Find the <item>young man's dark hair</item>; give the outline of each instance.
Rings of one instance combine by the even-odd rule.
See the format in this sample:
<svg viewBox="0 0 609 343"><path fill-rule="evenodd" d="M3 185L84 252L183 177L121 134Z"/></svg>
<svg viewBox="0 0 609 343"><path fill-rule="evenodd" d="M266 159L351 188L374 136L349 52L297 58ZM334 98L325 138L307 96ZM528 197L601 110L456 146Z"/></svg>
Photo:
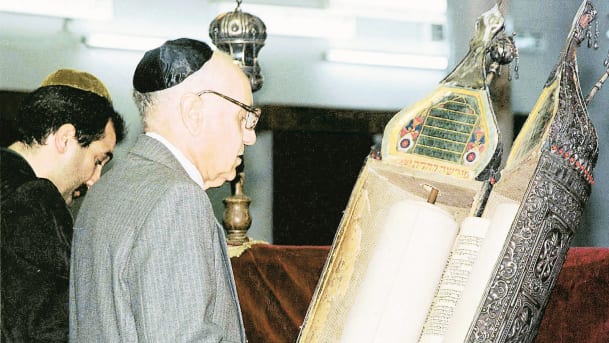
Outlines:
<svg viewBox="0 0 609 343"><path fill-rule="evenodd" d="M116 134L116 142L120 143L125 135L125 122L114 109L109 100L97 94L87 91L68 86L54 85L38 88L27 96L22 103L16 121L16 126L19 133L19 140L29 146L36 144L42 144L50 134L55 132L64 124L72 124L76 129L76 137L81 147L87 147L90 143L103 137L106 124L111 120Z"/></svg>

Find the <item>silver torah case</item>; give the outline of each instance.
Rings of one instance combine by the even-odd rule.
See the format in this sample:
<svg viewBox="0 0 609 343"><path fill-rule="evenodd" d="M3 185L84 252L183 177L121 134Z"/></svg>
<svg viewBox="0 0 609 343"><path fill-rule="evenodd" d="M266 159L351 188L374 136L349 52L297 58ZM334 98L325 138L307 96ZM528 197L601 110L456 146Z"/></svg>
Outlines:
<svg viewBox="0 0 609 343"><path fill-rule="evenodd" d="M576 50L585 38L587 30L597 13L590 2L584 1L575 16L568 38L557 63L546 82L539 98L515 141L500 180L494 187L488 202L489 209L499 196L506 196L517 199L521 197L520 206L494 271L494 276L488 284L484 303L480 305L479 312L468 333L467 342L532 342L536 336L544 311L563 265L572 239L580 222L594 182L592 172L598 158L598 137L589 116L579 83Z"/></svg>

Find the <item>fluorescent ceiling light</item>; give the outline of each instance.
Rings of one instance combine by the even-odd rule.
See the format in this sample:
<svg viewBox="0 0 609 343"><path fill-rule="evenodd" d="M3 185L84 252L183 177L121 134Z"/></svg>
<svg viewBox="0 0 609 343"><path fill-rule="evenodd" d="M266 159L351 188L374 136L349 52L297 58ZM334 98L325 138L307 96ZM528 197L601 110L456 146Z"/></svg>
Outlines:
<svg viewBox="0 0 609 343"><path fill-rule="evenodd" d="M519 32L515 37L514 35L515 44L520 52L535 52L544 50L546 45L540 33L523 32Z"/></svg>
<svg viewBox="0 0 609 343"><path fill-rule="evenodd" d="M325 57L326 61L334 62L356 64L384 66L410 68L445 70L448 65L448 58L440 56L429 56L409 54L357 50L335 49L331 49L326 52Z"/></svg>
<svg viewBox="0 0 609 343"><path fill-rule="evenodd" d="M0 1L0 11L14 12L19 13L67 18L89 19L98 20L108 20L113 18L113 0L59 0L55 1L43 0L21 0L17 1Z"/></svg>
<svg viewBox="0 0 609 343"><path fill-rule="evenodd" d="M383 8L390 9L394 11L407 12L411 11L430 12L440 12L445 13L447 8L447 0L428 0L424 1L416 0L402 0L398 1L392 0L377 0L373 2L366 0L329 0L329 6L337 8L351 8L360 9Z"/></svg>
<svg viewBox="0 0 609 343"><path fill-rule="evenodd" d="M261 5L248 5L242 6L240 11L252 14L263 20L267 29L267 34L274 35L306 37L345 38L353 38L356 34L356 24L354 16L342 14L332 10L281 6ZM234 11L235 7L234 3L220 3L218 7L220 13L230 12Z"/></svg>
<svg viewBox="0 0 609 343"><path fill-rule="evenodd" d="M436 23L440 24L446 22L446 11L447 9L446 0L427 0L423 1L417 0L377 0L373 2L366 0L330 0L329 8L354 15L358 17L365 17L406 21L413 22L423 22Z"/></svg>
<svg viewBox="0 0 609 343"><path fill-rule="evenodd" d="M157 47L163 44L168 39L157 37L131 36L127 35L94 33L84 37L83 42L86 46L94 48L116 49L123 50L146 51Z"/></svg>
<svg viewBox="0 0 609 343"><path fill-rule="evenodd" d="M357 0L358 4L350 4L348 0L331 0L328 8L309 8L293 6L286 6L255 4L242 4L241 11L256 15L265 22L268 34L273 35L328 38L335 39L354 39L357 35L357 20L363 18L370 18L426 24L444 24L446 20L446 0L426 0L423 5L418 1L407 1L383 0L382 4L370 4L368 0ZM218 3L218 9L220 13L231 12L235 10L235 3L223 2Z"/></svg>

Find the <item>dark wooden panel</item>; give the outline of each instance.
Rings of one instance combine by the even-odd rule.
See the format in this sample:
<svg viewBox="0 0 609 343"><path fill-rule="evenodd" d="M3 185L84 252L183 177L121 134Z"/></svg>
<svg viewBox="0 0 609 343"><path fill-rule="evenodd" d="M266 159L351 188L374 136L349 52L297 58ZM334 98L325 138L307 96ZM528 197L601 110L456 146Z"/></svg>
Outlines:
<svg viewBox="0 0 609 343"><path fill-rule="evenodd" d="M0 146L5 147L13 143L17 138L17 133L14 124L14 119L18 109L19 105L28 93L15 91L0 91Z"/></svg>
<svg viewBox="0 0 609 343"><path fill-rule="evenodd" d="M357 178L372 144L371 134L365 133L339 133L282 131L274 133L274 151L273 166L274 194L273 198L274 226L273 237L275 244L306 245L326 245L331 243Z"/></svg>
<svg viewBox="0 0 609 343"><path fill-rule="evenodd" d="M263 110L262 129L273 130L273 181L274 185L273 206L273 239L275 244L304 245L326 245L331 244L356 180L373 143L373 134L382 133L386 124L396 112L273 106L265 106Z"/></svg>
<svg viewBox="0 0 609 343"><path fill-rule="evenodd" d="M261 130L284 131L317 132L337 132L382 133L386 124L397 111L377 111L334 109L305 107L294 107L286 106L270 105L262 107L263 113L258 128Z"/></svg>

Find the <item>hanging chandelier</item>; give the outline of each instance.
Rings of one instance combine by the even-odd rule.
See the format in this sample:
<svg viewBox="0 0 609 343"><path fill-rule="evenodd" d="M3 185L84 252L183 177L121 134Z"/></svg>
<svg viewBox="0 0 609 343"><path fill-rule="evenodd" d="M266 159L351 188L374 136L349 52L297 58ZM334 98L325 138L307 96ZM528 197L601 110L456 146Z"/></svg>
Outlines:
<svg viewBox="0 0 609 343"><path fill-rule="evenodd" d="M249 78L251 86L253 92L258 90L262 87L263 81L263 77L261 73L261 69L257 60L260 49L264 46L266 38L266 27L263 21L257 16L241 11L240 7L242 0L236 0L237 6L234 11L221 14L216 17L211 23L209 29L209 34L213 43L218 49L223 51L232 56L234 60L241 68Z"/></svg>

